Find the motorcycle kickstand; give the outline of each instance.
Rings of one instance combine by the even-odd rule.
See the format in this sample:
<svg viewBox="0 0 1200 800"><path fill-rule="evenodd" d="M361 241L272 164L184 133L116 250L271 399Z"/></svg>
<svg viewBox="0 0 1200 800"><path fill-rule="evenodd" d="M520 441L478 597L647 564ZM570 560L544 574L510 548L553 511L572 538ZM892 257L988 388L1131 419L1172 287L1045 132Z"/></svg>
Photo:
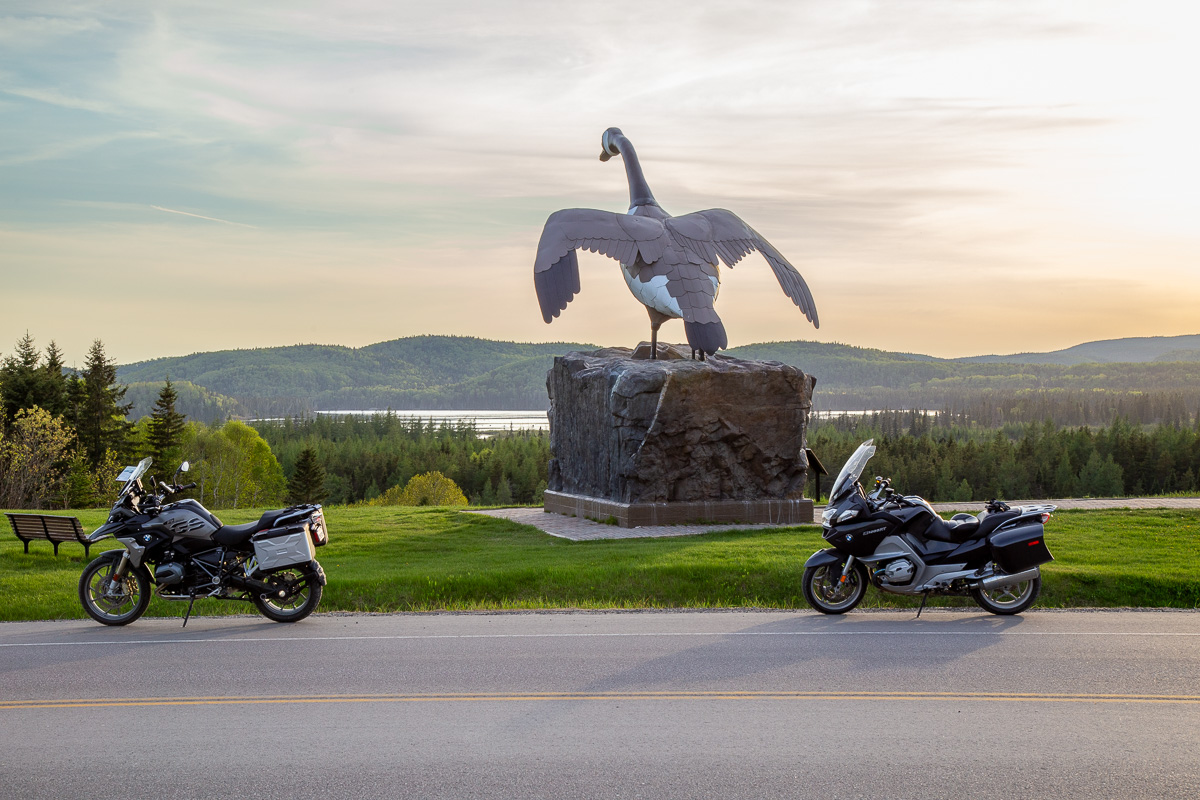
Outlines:
<svg viewBox="0 0 1200 800"><path fill-rule="evenodd" d="M917 612L916 618L919 619L921 613L926 605L927 600L929 595L929 591L925 591L922 595L922 600Z"/></svg>
<svg viewBox="0 0 1200 800"><path fill-rule="evenodd" d="M190 594L189 605L185 614L182 627L185 628L188 621L190 617L196 596L194 592Z"/></svg>

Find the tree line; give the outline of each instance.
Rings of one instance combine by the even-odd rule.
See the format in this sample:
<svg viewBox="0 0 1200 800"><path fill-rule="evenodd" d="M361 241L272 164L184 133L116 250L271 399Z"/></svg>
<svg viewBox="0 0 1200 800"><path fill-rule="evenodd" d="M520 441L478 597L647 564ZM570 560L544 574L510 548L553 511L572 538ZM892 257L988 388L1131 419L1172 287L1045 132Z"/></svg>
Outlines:
<svg viewBox="0 0 1200 800"><path fill-rule="evenodd" d="M481 438L472 425L440 423L382 413L373 415L325 415L253 423L279 459L287 473L291 475L305 450L314 452L326 474L325 483L329 503L350 503L373 500L394 487L405 487L414 476L437 471L454 481L473 504L538 503L546 486L549 457L549 437L543 432L517 432Z"/></svg>
<svg viewBox="0 0 1200 800"><path fill-rule="evenodd" d="M0 366L0 508L63 508L102 507L111 503L120 487L115 480L122 466L149 456L155 464L149 474L168 481L185 458L197 462L190 478L199 484L193 495L214 508L275 505L283 500L286 484L282 470L270 449L254 429L238 421L190 422L176 408L178 397L169 379L161 385L150 415L132 423L126 417L132 405L125 400L126 388L116 382L116 363L105 354L103 343L96 339L79 371L65 369L60 349L52 341L43 355L27 333Z"/></svg>
<svg viewBox="0 0 1200 800"><path fill-rule="evenodd" d="M809 429L807 442L833 476L863 440L874 438L877 449L863 480L879 475L891 477L898 491L943 501L980 501L994 498L1025 499L1085 496L1136 496L1200 491L1200 418L1189 425L1176 423L1142 426L1118 416L1105 426L1057 427L1051 420L991 428L958 424L951 414L885 411L867 415L818 418ZM831 487L831 477L822 488Z"/></svg>

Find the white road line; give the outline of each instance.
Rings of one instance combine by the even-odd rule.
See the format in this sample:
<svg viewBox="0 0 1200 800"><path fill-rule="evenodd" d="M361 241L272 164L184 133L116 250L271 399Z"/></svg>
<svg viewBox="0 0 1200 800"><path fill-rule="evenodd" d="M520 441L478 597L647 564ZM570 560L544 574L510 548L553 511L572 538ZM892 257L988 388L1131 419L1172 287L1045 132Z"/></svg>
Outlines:
<svg viewBox="0 0 1200 800"><path fill-rule="evenodd" d="M0 643L0 648L68 646L193 644L288 642L426 640L594 638L643 637L796 637L837 636L845 637L864 636L1039 636L1116 637L1200 637L1200 632L1132 632L973 631L928 631L743 631L721 632L617 632L613 633L585 632L511 634L429 634L289 637L170 638L158 639L34 642Z"/></svg>

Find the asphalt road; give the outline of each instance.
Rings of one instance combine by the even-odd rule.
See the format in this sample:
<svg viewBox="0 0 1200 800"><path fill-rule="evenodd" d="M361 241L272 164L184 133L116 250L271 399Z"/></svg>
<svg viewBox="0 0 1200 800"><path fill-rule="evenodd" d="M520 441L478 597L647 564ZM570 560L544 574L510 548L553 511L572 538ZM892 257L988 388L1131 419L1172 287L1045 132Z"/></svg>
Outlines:
<svg viewBox="0 0 1200 800"><path fill-rule="evenodd" d="M0 797L554 798L1011 798L1200 797L1200 612L1030 612L1018 619L935 609L924 614L855 612L840 618L776 612L471 614L366 616L320 615L290 627L250 618L198 618L181 631L178 620L144 619L120 630L83 622L0 623Z"/></svg>

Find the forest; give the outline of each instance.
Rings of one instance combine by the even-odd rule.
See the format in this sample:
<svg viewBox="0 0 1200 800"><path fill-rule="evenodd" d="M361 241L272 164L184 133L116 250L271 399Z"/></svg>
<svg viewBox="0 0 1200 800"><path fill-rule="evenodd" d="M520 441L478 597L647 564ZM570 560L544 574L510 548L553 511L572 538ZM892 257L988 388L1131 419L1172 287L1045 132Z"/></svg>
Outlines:
<svg viewBox="0 0 1200 800"><path fill-rule="evenodd" d="M346 415L258 422L254 425L290 476L305 448L314 451L326 475L325 486L329 503L349 503L375 499L391 487L403 486L416 475L436 471L455 481L473 505L537 504L546 486L550 448L547 434L543 432L514 432L486 438L478 436L473 426L440 424L384 413L370 416Z"/></svg>
<svg viewBox="0 0 1200 800"><path fill-rule="evenodd" d="M1192 420L1149 426L1136 425L1120 416L1104 427L1060 427L1051 422L1014 424L991 428L961 425L952 414L910 411L824 418L809 428L808 444L834 476L859 443L874 438L877 450L863 479L878 475L892 478L898 491L938 501L1156 495L1200 492L1200 414ZM833 478L827 478L824 488L828 490Z"/></svg>
<svg viewBox="0 0 1200 800"><path fill-rule="evenodd" d="M538 503L546 486L550 447L546 432L514 432L484 438L470 425L437 424L383 412L372 415L315 415L306 412L247 423L229 417L231 406L205 388L186 380L124 384L99 340L94 342L83 369L67 370L53 341L42 353L27 335L0 365L0 507L19 508L104 506L115 490L113 478L121 466L152 456L158 477L166 478L181 460L192 460L198 498L213 508L274 506L297 498L298 472L308 495L336 504L388 499L415 477L437 472L452 479L472 504ZM1032 499L1048 497L1157 494L1200 491L1200 403L1186 381L1196 365L1156 362L1146 364L1025 366L1057 372L1059 378L1101 368L1121 389L973 389L966 381L961 396L949 397L935 410L876 411L860 414L813 413L808 433L808 444L833 474L861 441L874 437L879 448L869 471L892 477L900 489L936 500ZM451 339L448 343L463 350L463 362L446 369L470 384L493 359L472 340ZM445 350L428 341L403 345L414 370L432 370ZM550 356L524 353L508 359L505 369L539 371L530 361ZM1132 367L1162 374L1151 391L1140 390ZM1012 370L1012 365L981 363L970 366L979 372ZM134 421L132 395L149 413ZM485 381L478 397L488 395Z"/></svg>

